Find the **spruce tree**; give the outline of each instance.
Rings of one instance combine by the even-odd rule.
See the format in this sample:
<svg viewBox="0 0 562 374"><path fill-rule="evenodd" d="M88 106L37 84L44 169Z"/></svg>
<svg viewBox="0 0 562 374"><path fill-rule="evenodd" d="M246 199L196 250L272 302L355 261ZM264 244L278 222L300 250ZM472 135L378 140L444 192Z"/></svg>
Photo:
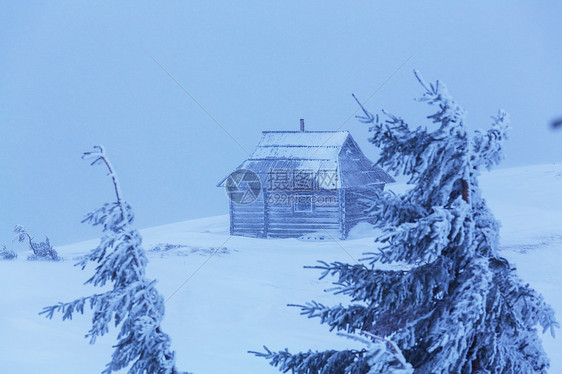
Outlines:
<svg viewBox="0 0 562 374"><path fill-rule="evenodd" d="M371 253L359 264L323 263L315 267L323 272L322 276L335 276L336 293L350 296L350 305L327 306L314 302L301 306L302 314L319 319L331 329L374 337L385 337L396 344L416 373L547 373L549 361L543 350L537 327L553 332L557 325L553 311L539 294L517 276L515 267L502 257L498 250L499 225L488 208L478 185L478 176L483 169L489 169L503 160L502 145L509 127L507 114L500 110L488 130L469 133L464 124L465 112L451 97L443 83L427 84L415 73L425 93L419 100L436 109L428 118L433 124L412 128L401 118L383 111L384 120L367 112L358 120L370 124L371 142L382 150L378 164L398 174L408 175L412 189L400 196L386 192L370 212L376 226L382 229L379 249ZM351 366L342 362L364 362L361 351L311 352L292 355L286 351L259 353L284 372L354 374L389 372L370 364ZM336 370L327 370L336 355L342 363ZM380 263L395 264L392 271L380 269Z"/></svg>
<svg viewBox="0 0 562 374"><path fill-rule="evenodd" d="M108 374L129 367L128 374L180 374L175 365L175 354L171 349L170 337L162 331L161 326L164 315L164 300L155 287L156 280L147 279L145 274L148 261L142 245L141 235L132 225L134 216L130 205L122 197L117 176L102 146L96 146L94 151L85 153L83 159L93 160L92 164L104 164L112 180L116 198L116 202L106 203L100 208L88 214L83 221L102 228L103 234L100 244L76 264L83 269L90 263L97 263L94 275L85 282L99 287L112 286L108 291L102 293L80 298L71 302L45 307L41 313L52 319L54 312L61 312L63 320L71 319L75 312L84 313L85 306L93 310L92 326L86 336L92 345L99 336L108 333L110 324L121 325L111 362L107 364L103 373Z"/></svg>

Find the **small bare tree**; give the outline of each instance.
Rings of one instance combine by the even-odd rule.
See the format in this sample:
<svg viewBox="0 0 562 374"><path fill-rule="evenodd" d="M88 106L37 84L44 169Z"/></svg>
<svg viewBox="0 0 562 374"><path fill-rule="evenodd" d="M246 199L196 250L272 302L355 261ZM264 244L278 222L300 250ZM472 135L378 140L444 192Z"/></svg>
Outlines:
<svg viewBox="0 0 562 374"><path fill-rule="evenodd" d="M28 232L25 227L20 225L16 225L14 229L15 236L14 241L21 242L27 242L29 248L33 253L32 255L28 256L28 260L37 260L56 261L60 261L63 259L58 254L51 244L49 238L45 236L45 241L34 242L33 239Z"/></svg>
<svg viewBox="0 0 562 374"><path fill-rule="evenodd" d="M15 251L7 249L6 245L2 245L2 248L0 248L0 260L12 260L17 258L17 254Z"/></svg>

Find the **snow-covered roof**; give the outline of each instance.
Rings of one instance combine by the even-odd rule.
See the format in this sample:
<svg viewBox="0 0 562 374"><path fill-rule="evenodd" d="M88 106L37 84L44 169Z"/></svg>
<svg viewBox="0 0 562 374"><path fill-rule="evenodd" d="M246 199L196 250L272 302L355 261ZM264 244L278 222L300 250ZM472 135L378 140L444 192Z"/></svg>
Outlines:
<svg viewBox="0 0 562 374"><path fill-rule="evenodd" d="M294 146L317 147L341 147L349 135L349 131L263 131L261 140L257 147L279 146L296 147Z"/></svg>
<svg viewBox="0 0 562 374"><path fill-rule="evenodd" d="M349 134L347 131L330 132L326 131L308 131L304 132L296 131L264 131L256 149L249 158L254 160L271 159L292 159L315 160L335 160Z"/></svg>
<svg viewBox="0 0 562 374"><path fill-rule="evenodd" d="M389 183L394 182L393 178L367 158L363 154L351 136L348 131L262 131L262 137L254 152L236 169L248 169L259 175L264 184L271 170L311 170L315 174L321 171L328 170L335 171L338 177L337 188L343 188L374 184ZM217 186L224 186L225 177Z"/></svg>

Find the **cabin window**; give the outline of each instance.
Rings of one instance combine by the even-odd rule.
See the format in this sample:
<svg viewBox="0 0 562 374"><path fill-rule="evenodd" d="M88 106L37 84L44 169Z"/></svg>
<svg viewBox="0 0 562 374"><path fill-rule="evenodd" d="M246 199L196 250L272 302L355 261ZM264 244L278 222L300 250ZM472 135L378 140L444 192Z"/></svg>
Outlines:
<svg viewBox="0 0 562 374"><path fill-rule="evenodd" d="M295 199L293 206L294 208L294 212L299 213L309 213L313 211L313 209L312 196L308 195L297 195L296 194Z"/></svg>

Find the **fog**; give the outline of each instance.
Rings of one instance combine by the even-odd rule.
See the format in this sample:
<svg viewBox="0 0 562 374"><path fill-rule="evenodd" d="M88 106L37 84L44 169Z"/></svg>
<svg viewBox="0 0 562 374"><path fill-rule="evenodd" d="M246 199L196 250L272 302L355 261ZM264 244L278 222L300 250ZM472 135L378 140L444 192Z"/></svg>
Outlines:
<svg viewBox="0 0 562 374"><path fill-rule="evenodd" d="M561 2L536 3L475 1L468 4L436 2L296 2L248 1L241 4L215 1L202 3L184 2L151 5L134 2L91 4L60 2L4 5L0 17L0 241L10 246L13 226L21 223L38 239L47 234L58 245L97 237L99 231L79 222L86 213L113 198L111 181L102 167L91 167L79 157L94 145L103 143L120 177L122 192L136 211L138 228L228 213L228 198L216 184L252 152L263 130L297 130L302 117L308 130L349 130L369 158L376 160L377 150L367 141L369 128L352 117L358 106L350 94L355 93L374 114L384 108L407 119L413 126L429 124L423 117L431 112L425 105L412 100L423 93L412 72L415 67L427 81L441 80L467 112L466 124L472 129L488 126L500 107L510 113L513 127L503 167L561 161L562 132L551 130L550 122L562 116L562 43Z"/></svg>

